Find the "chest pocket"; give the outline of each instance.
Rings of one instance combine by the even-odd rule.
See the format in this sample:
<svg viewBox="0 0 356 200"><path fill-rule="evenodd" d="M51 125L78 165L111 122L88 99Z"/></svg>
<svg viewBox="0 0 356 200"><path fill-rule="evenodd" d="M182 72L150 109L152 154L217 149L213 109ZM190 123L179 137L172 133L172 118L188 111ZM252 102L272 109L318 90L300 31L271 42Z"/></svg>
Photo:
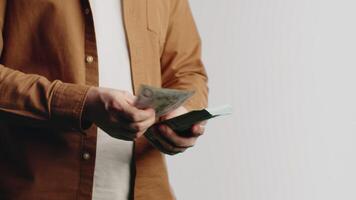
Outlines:
<svg viewBox="0 0 356 200"><path fill-rule="evenodd" d="M146 2L147 25L147 30L152 33L157 40L159 45L160 52L161 54L164 48L166 37L166 33L168 28L169 14L169 7L168 0L145 0Z"/></svg>
<svg viewBox="0 0 356 200"><path fill-rule="evenodd" d="M161 35L162 30L161 29L162 20L160 15L159 8L159 0L146 0L146 4L147 20L147 28L148 30L158 34Z"/></svg>

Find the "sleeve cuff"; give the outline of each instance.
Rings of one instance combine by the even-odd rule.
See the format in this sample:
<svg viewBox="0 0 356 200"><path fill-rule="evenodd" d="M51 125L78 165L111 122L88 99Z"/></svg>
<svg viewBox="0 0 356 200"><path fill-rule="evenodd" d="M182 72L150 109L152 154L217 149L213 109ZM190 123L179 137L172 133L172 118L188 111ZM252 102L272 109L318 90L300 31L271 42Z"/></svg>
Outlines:
<svg viewBox="0 0 356 200"><path fill-rule="evenodd" d="M83 123L82 119L83 111L87 95L88 89L89 91L90 86L82 85L67 83L58 82L54 88L52 97L50 105L50 112L51 120L57 123L61 126L67 127L76 130L83 131L91 126L91 124Z"/></svg>

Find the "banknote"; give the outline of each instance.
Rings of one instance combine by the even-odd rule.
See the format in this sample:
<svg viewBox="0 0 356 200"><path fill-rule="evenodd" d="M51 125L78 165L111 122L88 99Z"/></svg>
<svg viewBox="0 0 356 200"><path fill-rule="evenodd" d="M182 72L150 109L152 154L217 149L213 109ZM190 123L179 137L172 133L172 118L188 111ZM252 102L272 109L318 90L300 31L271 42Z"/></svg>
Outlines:
<svg viewBox="0 0 356 200"><path fill-rule="evenodd" d="M189 91L172 89L162 88L158 88L146 85L141 85L139 90L135 104L136 107L142 109L149 108L153 108L156 112L156 117L159 117L168 113L176 109L185 103L194 93L194 91Z"/></svg>

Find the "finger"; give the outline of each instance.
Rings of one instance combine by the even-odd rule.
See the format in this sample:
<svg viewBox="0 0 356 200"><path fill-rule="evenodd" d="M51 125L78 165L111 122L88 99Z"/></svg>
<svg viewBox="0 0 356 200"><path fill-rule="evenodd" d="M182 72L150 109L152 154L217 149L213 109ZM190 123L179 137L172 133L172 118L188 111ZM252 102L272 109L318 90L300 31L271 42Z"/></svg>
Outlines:
<svg viewBox="0 0 356 200"><path fill-rule="evenodd" d="M184 152L187 148L185 147L177 147L172 144L169 142L164 138L162 136L159 132L160 131L156 131L154 134L153 139L153 144L159 149L165 153L170 154L168 155L173 155L175 154Z"/></svg>
<svg viewBox="0 0 356 200"><path fill-rule="evenodd" d="M162 121L170 119L184 114L188 112L187 109L186 109L182 106L180 106L180 107L161 117L161 119Z"/></svg>
<svg viewBox="0 0 356 200"><path fill-rule="evenodd" d="M207 120L203 120L205 121L202 121L198 124L202 124L200 125L205 126L207 124Z"/></svg>
<svg viewBox="0 0 356 200"><path fill-rule="evenodd" d="M119 127L107 125L104 126L100 128L107 133L112 137L119 139L128 141L132 141L136 138L136 134L133 133Z"/></svg>
<svg viewBox="0 0 356 200"><path fill-rule="evenodd" d="M135 137L128 137L124 135L120 134L109 134L113 137L121 140L128 141L133 141L137 138Z"/></svg>
<svg viewBox="0 0 356 200"><path fill-rule="evenodd" d="M132 105L133 105L137 98L137 97L133 95L129 92L128 91L124 91L125 100L128 101L126 102Z"/></svg>
<svg viewBox="0 0 356 200"><path fill-rule="evenodd" d="M139 122L135 122L131 123L128 125L130 129L135 131L138 132L144 132L146 130L155 123L155 119L156 118L152 117L144 121Z"/></svg>
<svg viewBox="0 0 356 200"><path fill-rule="evenodd" d="M191 131L193 137L198 137L204 134L205 128L202 124L196 124L192 126Z"/></svg>
<svg viewBox="0 0 356 200"><path fill-rule="evenodd" d="M175 151L171 151L167 149L170 149L162 145L162 144L156 137L154 138L149 138L150 143L156 148L163 153L170 155L175 155L181 153L182 153L188 149L183 149ZM164 142L163 143L164 145Z"/></svg>
<svg viewBox="0 0 356 200"><path fill-rule="evenodd" d="M194 146L196 142L197 137L182 137L177 134L169 127L165 125L161 125L160 127L159 125L159 130L163 138L169 143L176 147L183 148L189 148Z"/></svg>
<svg viewBox="0 0 356 200"><path fill-rule="evenodd" d="M127 119L131 121L132 122L139 122L144 121L152 117L155 118L155 112L152 108L144 109L145 110L138 109L135 107L131 105L128 105L123 108L122 116Z"/></svg>
<svg viewBox="0 0 356 200"><path fill-rule="evenodd" d="M146 131L140 131L142 132L137 132L135 140L141 137L145 134Z"/></svg>
<svg viewBox="0 0 356 200"><path fill-rule="evenodd" d="M122 117L117 118L113 117L110 117L109 121L106 125L111 127L111 129L118 129L123 130L120 132L123 132L130 137L130 138L135 139L143 135L147 128L153 124L154 124L155 120L154 118L150 118L149 120L143 122L133 123L126 119Z"/></svg>
<svg viewBox="0 0 356 200"><path fill-rule="evenodd" d="M145 121L141 122L131 122L128 120L122 117L118 118L114 118L114 117L110 119L109 124L116 129L122 129L125 133L126 134L130 136L130 138L135 139L139 138L140 137L145 133L147 129L155 123L155 119L156 118L152 117Z"/></svg>
<svg viewBox="0 0 356 200"><path fill-rule="evenodd" d="M116 128L116 129L120 128L125 130L126 131L131 132L133 134L137 132L138 131L129 125L132 123L132 122L125 118L121 116L111 116L109 120L109 124L111 124L111 126Z"/></svg>
<svg viewBox="0 0 356 200"><path fill-rule="evenodd" d="M142 110L132 106L128 106L126 110L125 111L127 119L133 122L141 122L149 119L150 118L155 118L155 111L151 108L146 109Z"/></svg>

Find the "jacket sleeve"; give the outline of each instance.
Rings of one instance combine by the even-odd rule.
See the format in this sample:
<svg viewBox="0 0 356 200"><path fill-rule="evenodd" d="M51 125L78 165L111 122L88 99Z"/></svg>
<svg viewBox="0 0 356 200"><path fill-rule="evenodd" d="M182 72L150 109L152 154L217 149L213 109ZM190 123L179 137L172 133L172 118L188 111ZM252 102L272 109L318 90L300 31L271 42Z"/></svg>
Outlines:
<svg viewBox="0 0 356 200"><path fill-rule="evenodd" d="M171 8L171 12L169 26L167 32L164 50L161 57L163 87L188 90L194 90L195 94L184 106L189 110L205 108L207 106L208 98L207 75L201 59L201 40L196 27L189 5L188 0L171 0L172 3Z"/></svg>
<svg viewBox="0 0 356 200"><path fill-rule="evenodd" d="M19 124L20 123L25 123L32 126L50 126L55 125L67 129L83 130L81 118L86 96L89 86L64 83L58 80L50 81L42 76L34 74L27 74L11 69L11 67L2 65L0 63L0 122ZM2 0L0 2L0 26L2 32L5 12L6 1ZM0 53L2 52L3 44L3 38L0 36Z"/></svg>
<svg viewBox="0 0 356 200"><path fill-rule="evenodd" d="M35 126L56 126L68 129L83 130L81 118L86 96L89 86L64 83L58 80L51 82L45 78L45 77L33 74L26 74L0 65L0 120L9 123L26 123Z"/></svg>

